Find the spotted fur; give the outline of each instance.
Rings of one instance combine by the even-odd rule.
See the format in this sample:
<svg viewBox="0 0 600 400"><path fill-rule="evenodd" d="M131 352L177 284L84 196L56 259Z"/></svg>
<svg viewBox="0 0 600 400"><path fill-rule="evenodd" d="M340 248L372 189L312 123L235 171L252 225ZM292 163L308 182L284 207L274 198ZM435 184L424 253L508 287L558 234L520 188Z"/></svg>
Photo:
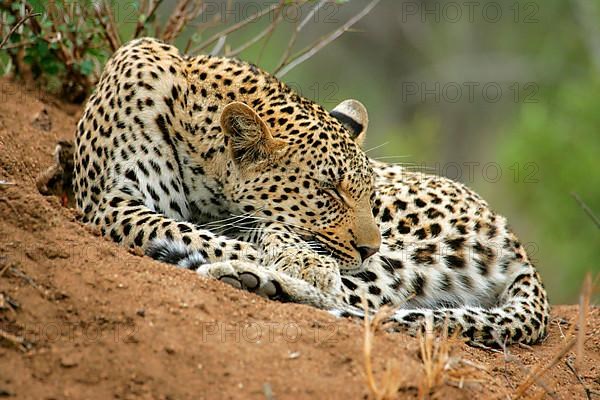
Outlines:
<svg viewBox="0 0 600 400"><path fill-rule="evenodd" d="M368 159L359 146L369 125L366 110L357 100L347 100L330 112L300 96L273 77L250 64L231 59L206 56L182 57L174 47L147 38L136 40L119 49L109 61L94 95L90 99L77 128L74 184L76 202L85 222L98 226L103 234L124 245L143 249L148 255L280 300L306 303L344 315L362 315L357 307L364 296L372 310L386 304L398 307L393 319L398 327L414 332L427 324L459 329L471 340L485 343L536 342L544 336L548 320L548 305L543 287L521 244L508 229L504 218L491 211L485 202L465 186L441 177L420 174Z"/></svg>

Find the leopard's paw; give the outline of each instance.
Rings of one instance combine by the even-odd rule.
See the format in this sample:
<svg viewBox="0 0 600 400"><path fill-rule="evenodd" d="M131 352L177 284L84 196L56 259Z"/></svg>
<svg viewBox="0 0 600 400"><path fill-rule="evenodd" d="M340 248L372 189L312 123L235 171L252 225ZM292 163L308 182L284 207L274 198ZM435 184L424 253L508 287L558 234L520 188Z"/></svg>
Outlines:
<svg viewBox="0 0 600 400"><path fill-rule="evenodd" d="M300 279L310 284L314 287L326 293L335 295L341 291L341 277L339 268L336 262L332 259L328 257L320 255L310 250L290 248L286 250L278 257L274 267L276 270L284 272L292 277Z"/></svg>
<svg viewBox="0 0 600 400"><path fill-rule="evenodd" d="M219 280L236 288L249 291L270 299L286 301L289 296L284 292L280 283L278 282L277 275L267 270L262 269L253 264L240 261L227 261L208 264L202 264L196 271L199 275Z"/></svg>

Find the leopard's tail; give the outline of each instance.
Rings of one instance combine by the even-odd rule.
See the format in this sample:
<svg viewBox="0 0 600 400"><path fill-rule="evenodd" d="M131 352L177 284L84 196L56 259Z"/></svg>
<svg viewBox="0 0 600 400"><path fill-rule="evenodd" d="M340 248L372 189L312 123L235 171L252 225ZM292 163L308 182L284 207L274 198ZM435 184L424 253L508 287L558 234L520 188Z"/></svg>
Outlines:
<svg viewBox="0 0 600 400"><path fill-rule="evenodd" d="M538 273L530 264L516 274L501 294L497 306L489 308L470 306L451 308L427 309L423 308L413 309L397 309L390 318L391 325L414 335L421 331L429 329L440 330L446 326L449 332L458 331L472 343L501 348L507 344L516 343L533 344L545 338L548 324L550 307ZM354 307L345 307L344 309L330 310L334 315L341 316L364 317L364 312Z"/></svg>

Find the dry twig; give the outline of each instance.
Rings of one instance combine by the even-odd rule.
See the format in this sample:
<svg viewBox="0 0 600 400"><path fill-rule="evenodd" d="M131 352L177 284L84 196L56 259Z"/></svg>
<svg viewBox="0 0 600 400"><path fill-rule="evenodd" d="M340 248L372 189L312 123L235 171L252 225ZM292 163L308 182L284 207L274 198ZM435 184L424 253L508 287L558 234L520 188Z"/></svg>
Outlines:
<svg viewBox="0 0 600 400"><path fill-rule="evenodd" d="M227 57L235 57L240 53L266 37L267 37L267 41L275 29L279 24L282 20L282 15L281 10L284 5L282 2L280 5L275 11L275 18L273 22L251 39L247 41L234 50L229 51L224 55Z"/></svg>
<svg viewBox="0 0 600 400"><path fill-rule="evenodd" d="M246 19L243 20L215 34L208 39L204 42L190 49L190 52L196 54L211 45L222 37L230 34L244 27L250 23L275 10L280 7L284 0L279 0L281 1L269 7L262 10L258 11L254 14Z"/></svg>
<svg viewBox="0 0 600 400"><path fill-rule="evenodd" d="M31 343L30 343L24 338L10 333L0 328L0 338L1 338L7 341L22 351L25 352L31 347Z"/></svg>
<svg viewBox="0 0 600 400"><path fill-rule="evenodd" d="M150 4L144 1L141 9L148 10L143 14L145 18L138 18L137 25L136 23L136 28L132 37L132 39L139 38L144 29L145 25L144 27L145 22L151 19L155 14L158 8L163 0L150 0Z"/></svg>
<svg viewBox="0 0 600 400"><path fill-rule="evenodd" d="M180 35L186 25L191 21L197 17L204 11L203 0L179 0L169 18L165 28L162 34L161 39L166 42L171 42Z"/></svg>
<svg viewBox="0 0 600 400"><path fill-rule="evenodd" d="M0 278L4 276L5 272L9 269L10 265L11 264L5 264L0 270ZM0 261L4 262L5 260L5 258L4 257L0 257Z"/></svg>
<svg viewBox="0 0 600 400"><path fill-rule="evenodd" d="M283 56L277 68L276 66L275 73L288 63L291 56L291 51L298 38L299 34L306 25L313 17L318 10L322 8L325 3L327 3L327 0L320 0L311 10L308 14L296 27L288 42L288 44Z"/></svg>
<svg viewBox="0 0 600 400"><path fill-rule="evenodd" d="M116 26L113 13L106 0L94 7L96 15L103 28L103 32L105 37L113 52L117 50L121 45L121 43Z"/></svg>
<svg viewBox="0 0 600 400"><path fill-rule="evenodd" d="M304 62L313 56L323 48L334 41L351 28L355 24L366 15L378 4L380 0L372 0L362 11L354 16L338 29L313 43L303 50L298 53L288 64L280 66L279 68L274 71L274 75L279 78L280 78L297 66Z"/></svg>

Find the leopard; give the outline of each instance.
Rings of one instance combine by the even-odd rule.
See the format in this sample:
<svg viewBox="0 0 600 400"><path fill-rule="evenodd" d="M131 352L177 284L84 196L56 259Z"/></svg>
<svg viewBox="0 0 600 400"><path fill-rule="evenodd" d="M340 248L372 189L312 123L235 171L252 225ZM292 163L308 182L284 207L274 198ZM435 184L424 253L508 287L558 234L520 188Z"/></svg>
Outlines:
<svg viewBox="0 0 600 400"><path fill-rule="evenodd" d="M369 121L366 107L356 99L344 100L330 111L297 93L281 80L248 62L211 55L182 55L177 48L153 38L139 38L123 45L110 57L77 125L73 153L73 193L83 222L97 228L103 236L156 259L273 300L304 304L328 311L337 316L362 318L386 306L392 310L388 318L393 329L416 334L424 329L445 327L461 333L469 342L489 346L536 343L544 339L549 321L549 303L539 274L503 216L496 214L480 196L460 182L369 158L363 148Z"/></svg>

